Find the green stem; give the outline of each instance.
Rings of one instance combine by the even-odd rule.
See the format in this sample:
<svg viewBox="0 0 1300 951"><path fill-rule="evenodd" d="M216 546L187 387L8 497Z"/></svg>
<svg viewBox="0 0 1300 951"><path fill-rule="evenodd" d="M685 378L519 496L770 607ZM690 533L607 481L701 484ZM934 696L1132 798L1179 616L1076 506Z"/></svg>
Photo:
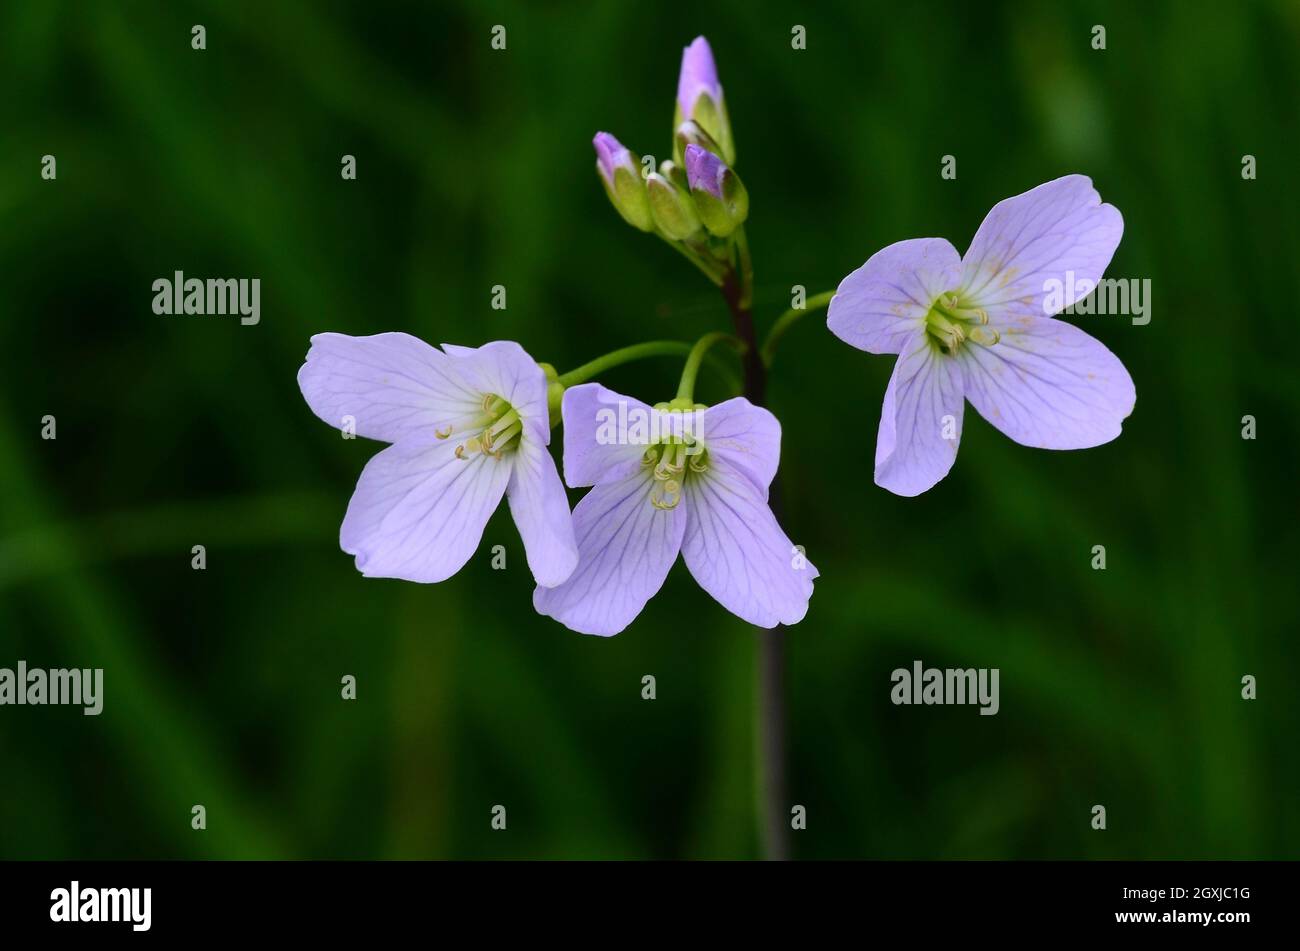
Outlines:
<svg viewBox="0 0 1300 951"><path fill-rule="evenodd" d="M772 326L762 347L761 352L764 364L770 368L773 361L776 345L783 335L805 314L819 310L828 305L836 291L826 291L807 299L803 308L792 308L781 315Z"/></svg>
<svg viewBox="0 0 1300 951"><path fill-rule="evenodd" d="M690 350L684 367L676 396L680 400L693 402L694 385L702 362L709 348L716 343L726 341L735 348L737 352L743 354L748 347L742 340L728 333L719 331L709 333L701 337Z"/></svg>
<svg viewBox="0 0 1300 951"><path fill-rule="evenodd" d="M659 235L668 245L676 250L696 267L716 286L722 286L723 276L716 266L711 264L708 260L693 249L683 243L670 239L664 235Z"/></svg>
<svg viewBox="0 0 1300 951"><path fill-rule="evenodd" d="M752 261L746 235L743 227L738 227L734 233L734 237L738 260L741 292L739 303L740 307L747 310L752 307L753 269Z"/></svg>
<svg viewBox="0 0 1300 951"><path fill-rule="evenodd" d="M660 340L633 345L613 351L577 367L558 377L558 382L566 388L585 382L607 370L625 363L652 356L677 355L689 354L692 350L690 345L680 341Z"/></svg>

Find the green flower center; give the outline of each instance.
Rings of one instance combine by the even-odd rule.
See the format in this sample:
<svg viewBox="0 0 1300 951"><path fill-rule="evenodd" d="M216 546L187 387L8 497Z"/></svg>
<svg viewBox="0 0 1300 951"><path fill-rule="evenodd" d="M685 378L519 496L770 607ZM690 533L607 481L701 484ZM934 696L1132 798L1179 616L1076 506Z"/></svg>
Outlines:
<svg viewBox="0 0 1300 951"><path fill-rule="evenodd" d="M517 411L503 398L494 394L484 395L482 404L483 414L472 427L480 431L456 447L455 454L459 459L467 459L479 453L500 459L506 451L516 449L522 429L522 420ZM439 439L446 439L452 434L449 426L445 431L435 431Z"/></svg>
<svg viewBox="0 0 1300 951"><path fill-rule="evenodd" d="M982 308L970 305L955 292L948 292L939 296L933 303L925 319L926 330L932 341L945 355L953 355L967 341L987 347L997 344L1000 338L998 331L986 326L989 321L988 313Z"/></svg>
<svg viewBox="0 0 1300 951"><path fill-rule="evenodd" d="M652 468L655 487L650 499L651 505L660 510L671 510L679 504L687 477L697 477L708 470L708 453L698 434L684 432L679 436L669 436L648 447L643 455L642 464L643 468ZM690 400L676 399L668 403L657 404L654 409L668 413L686 413L707 408Z"/></svg>

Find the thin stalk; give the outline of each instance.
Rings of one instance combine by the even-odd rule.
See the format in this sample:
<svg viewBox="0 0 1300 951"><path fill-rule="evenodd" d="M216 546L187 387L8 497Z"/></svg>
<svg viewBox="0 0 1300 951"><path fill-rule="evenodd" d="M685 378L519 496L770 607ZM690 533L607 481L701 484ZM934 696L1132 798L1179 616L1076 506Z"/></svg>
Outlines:
<svg viewBox="0 0 1300 951"><path fill-rule="evenodd" d="M680 242L672 240L661 234L660 236L666 243L677 251L698 269L716 286L721 286L723 277L717 266L688 246Z"/></svg>
<svg viewBox="0 0 1300 951"><path fill-rule="evenodd" d="M676 396L679 400L693 401L694 385L701 365L710 347L715 343L728 342L741 354L746 352L748 345L743 341L728 333L717 331L702 336L690 350L682 374Z"/></svg>
<svg viewBox="0 0 1300 951"><path fill-rule="evenodd" d="M672 355L690 355L692 345L679 341L660 340L636 344L616 350L596 358L559 376L557 381L566 388L587 381L609 369L646 357Z"/></svg>
<svg viewBox="0 0 1300 951"><path fill-rule="evenodd" d="M756 643L755 722L756 795L760 830L764 857L769 860L787 860L790 854L786 775L786 663L784 630L779 626L771 629L755 628ZM744 359L745 396L752 402L760 406L765 402L766 370L755 336L752 311L753 270L752 262L743 229L736 231L736 266L727 274L722 286L723 295L731 312L736 336L747 344ZM769 503L775 515L780 518L779 486L775 478L769 492Z"/></svg>
<svg viewBox="0 0 1300 951"><path fill-rule="evenodd" d="M807 299L803 308L792 308L781 315L772 326L761 349L762 361L767 368L771 368L777 343L792 326L806 314L820 310L827 306L836 293L835 291L826 291Z"/></svg>

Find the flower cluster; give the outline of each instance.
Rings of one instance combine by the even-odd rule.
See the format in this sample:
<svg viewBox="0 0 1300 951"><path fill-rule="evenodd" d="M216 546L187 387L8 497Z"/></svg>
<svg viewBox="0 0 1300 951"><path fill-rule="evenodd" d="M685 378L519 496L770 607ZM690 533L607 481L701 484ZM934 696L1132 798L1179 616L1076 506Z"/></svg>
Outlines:
<svg viewBox="0 0 1300 951"><path fill-rule="evenodd" d="M653 170L606 132L595 135L596 171L623 220L672 244L723 289L740 337L714 331L693 344L657 342L629 346L564 374L534 360L517 342L497 341L479 347L433 346L401 332L357 337L317 334L297 379L311 411L333 427L391 444L366 464L343 521L339 542L364 575L437 583L457 572L475 552L492 511L507 497L535 582L534 607L577 632L608 636L625 629L660 589L679 554L700 586L730 612L760 627L795 624L805 616L818 572L779 525L767 498L779 464L781 428L774 414L740 395L709 407L694 400L694 383L710 346L724 340L745 357L747 383L769 363L776 342L802 310L778 318L761 349L751 333L752 277L744 231L749 199L734 170L734 139L710 46L702 36L683 51L674 123L674 157ZM944 477L954 463L966 399L993 425L1022 445L1055 449L1085 448L1113 440L1135 403L1134 384L1119 360L1099 342L1054 315L1075 302L1067 295L1047 304L1039 292L1055 281L1082 290L1096 285L1120 242L1123 220L1082 175L1069 175L995 205L963 257L944 239L913 239L886 246L824 296L830 332L859 349L899 357L884 396L875 456L875 482L899 495L920 495ZM632 358L687 353L675 398L651 405L588 381L602 371ZM548 448L555 424L563 424L563 483ZM571 512L565 485L589 490Z"/></svg>
<svg viewBox="0 0 1300 951"><path fill-rule="evenodd" d="M654 233L679 249L717 283L732 259L731 238L748 217L749 197L734 168L736 148L712 50L702 35L684 49L679 77L673 135L673 159L662 161L657 170L606 132L598 132L592 141L597 155L596 168L612 204L628 223L642 231Z"/></svg>

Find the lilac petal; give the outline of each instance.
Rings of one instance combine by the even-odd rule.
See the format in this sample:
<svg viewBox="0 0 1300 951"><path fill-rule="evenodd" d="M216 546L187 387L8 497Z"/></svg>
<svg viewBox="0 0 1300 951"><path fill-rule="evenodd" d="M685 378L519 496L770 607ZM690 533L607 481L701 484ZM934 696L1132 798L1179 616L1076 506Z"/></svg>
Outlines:
<svg viewBox="0 0 1300 951"><path fill-rule="evenodd" d="M663 418L663 414L639 400L619 394L597 383L585 383L567 389L562 400L562 417L564 425L564 451L563 458L565 481L572 488L594 485L597 481L617 480L632 472L639 471L642 457L649 445L645 442L629 442L619 436L620 427L626 436L628 427L619 426L619 420L631 421L639 418L648 421L653 417Z"/></svg>
<svg viewBox="0 0 1300 951"><path fill-rule="evenodd" d="M690 118L699 95L708 94L717 105L722 103L722 92L715 62L709 43L703 36L699 36L688 46L684 48L679 77L677 101L683 117Z"/></svg>
<svg viewBox="0 0 1300 951"><path fill-rule="evenodd" d="M956 361L938 351L926 332L920 331L910 340L899 356L885 394L875 456L875 482L898 495L915 496L931 488L946 475L954 463L960 440L964 407L962 372Z"/></svg>
<svg viewBox="0 0 1300 951"><path fill-rule="evenodd" d="M453 360L455 368L478 388L480 393L497 395L509 403L524 420L546 420L548 415L547 398L547 383L544 371L518 343L511 341L493 341L476 348L469 348L443 343L443 348ZM543 444L549 444L549 425L546 425Z"/></svg>
<svg viewBox="0 0 1300 951"><path fill-rule="evenodd" d="M749 478L764 499L778 468L780 451L781 427L775 416L767 410L754 405L744 398L735 398L711 407L703 413L699 432L711 459L722 459Z"/></svg>
<svg viewBox="0 0 1300 951"><path fill-rule="evenodd" d="M764 493L758 492L750 477L726 460L711 454L708 471L692 474L685 480L683 504L688 505L686 531L681 550L687 567L701 587L729 611L748 622L766 628L799 622L806 614L818 570L798 552L769 509Z"/></svg>
<svg viewBox="0 0 1300 951"><path fill-rule="evenodd" d="M684 159L689 187L694 191L704 191L720 201L724 200L722 185L722 178L727 169L725 163L714 153L696 144L688 144L685 148Z"/></svg>
<svg viewBox="0 0 1300 951"><path fill-rule="evenodd" d="M984 219L963 259L962 296L966 305L984 307L992 318L1025 316L1048 317L1076 301L1100 280L1120 241L1123 230L1123 218L1114 206L1103 203L1088 177L1070 174L998 203ZM1062 296L1052 294L1054 281L1068 292ZM1063 296L1059 306L1049 298Z"/></svg>
<svg viewBox="0 0 1300 951"><path fill-rule="evenodd" d="M614 186L616 168L622 167L635 174L638 170L629 150L611 134L599 131L593 139L593 145L597 154L599 170L610 187Z"/></svg>
<svg viewBox="0 0 1300 951"><path fill-rule="evenodd" d="M1023 317L1010 322L993 322L1000 334L1000 341L991 347L964 345L959 356L964 375L965 394L981 416L1013 440L1025 446L1053 449L1080 449L1104 444L1120 435L1122 421L1134 410L1136 392L1130 375L1118 358L1105 346L1075 326L1056 319Z"/></svg>
<svg viewBox="0 0 1300 951"><path fill-rule="evenodd" d="M533 600L535 609L580 633L609 636L619 633L632 622L663 583L681 547L686 520L683 504L669 510L656 508L650 503L657 486L649 470L640 470L617 480L597 483L577 505L573 514L579 554L578 566L564 583L552 588L537 587Z"/></svg>
<svg viewBox="0 0 1300 951"><path fill-rule="evenodd" d="M568 500L553 459L542 443L532 439L522 439L516 453L514 469L506 492L512 515L524 544L529 567L537 583L544 587L554 587L569 577L577 563L577 548Z"/></svg>
<svg viewBox="0 0 1300 951"><path fill-rule="evenodd" d="M459 426L481 413L481 399L450 357L421 340L405 333L390 333L361 337L326 332L311 337L311 347L298 374L298 384L311 410L330 426L345 429L345 417L352 417L357 435L390 442L400 439L433 442L436 432Z"/></svg>
<svg viewBox="0 0 1300 951"><path fill-rule="evenodd" d="M961 260L953 246L944 239L927 238L901 241L881 249L842 281L829 305L827 327L838 337L853 346L871 353L898 353L923 322L935 299L958 286L961 272Z"/></svg>
<svg viewBox="0 0 1300 951"><path fill-rule="evenodd" d="M476 550L486 524L505 491L513 467L509 458L498 459L482 454L457 459L454 439L426 445L403 443L390 446L372 458L361 475L342 524L339 541L343 550L356 556L356 567L368 577L387 577L427 583L441 581L456 573Z"/></svg>

